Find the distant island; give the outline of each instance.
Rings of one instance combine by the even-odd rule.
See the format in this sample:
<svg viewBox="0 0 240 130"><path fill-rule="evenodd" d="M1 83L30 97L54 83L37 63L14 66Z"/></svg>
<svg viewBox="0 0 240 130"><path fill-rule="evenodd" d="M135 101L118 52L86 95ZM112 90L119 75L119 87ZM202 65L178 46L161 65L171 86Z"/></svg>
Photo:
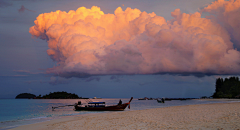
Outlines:
<svg viewBox="0 0 240 130"><path fill-rule="evenodd" d="M51 92L48 94L41 96L42 95L37 96L33 94L27 93L22 93L16 96L16 99L89 99L87 98L79 97L79 96L75 94L69 93L63 91L61 92L55 92L51 93Z"/></svg>
<svg viewBox="0 0 240 130"><path fill-rule="evenodd" d="M14 98L17 99L32 99L36 98L36 95L28 93L22 93L18 95Z"/></svg>

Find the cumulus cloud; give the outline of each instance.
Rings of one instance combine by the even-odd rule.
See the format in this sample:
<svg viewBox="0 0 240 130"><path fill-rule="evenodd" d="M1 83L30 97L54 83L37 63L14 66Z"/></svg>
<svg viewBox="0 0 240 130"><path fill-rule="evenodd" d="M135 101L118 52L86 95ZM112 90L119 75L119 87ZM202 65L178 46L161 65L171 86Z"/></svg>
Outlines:
<svg viewBox="0 0 240 130"><path fill-rule="evenodd" d="M239 74L240 70L239 59L240 61L240 53L233 47L239 43L235 37L237 43L233 42L233 32L239 32L240 29L236 30L228 29L228 25L218 22L210 17L203 18L200 13L206 11L211 13L218 12L218 8L209 8L216 3L213 3L201 11L191 14L182 13L179 8L171 13L172 20L166 21L164 18L153 13L142 12L138 9L127 8L124 12L120 6L115 10L114 14L104 14L99 7L93 6L90 10L84 7L80 7L75 11L72 10L68 12L57 10L59 11L40 14L34 22L36 24L28 30L33 36L47 41L49 49L47 50L47 54L58 63L58 66L48 69L48 73L54 73L64 77L68 76L81 75L118 74L147 74L164 73L168 72L173 73L197 73L230 74ZM240 20L236 18L238 23L238 25Z"/></svg>
<svg viewBox="0 0 240 130"><path fill-rule="evenodd" d="M239 18L240 10L240 0L231 0L227 1L221 0L217 0L219 1L211 2L213 3L209 5L200 11L205 12L207 12L213 15L212 16L211 18L215 21L222 25L228 32L231 37L231 40L234 44L237 49L240 49L240 16Z"/></svg>

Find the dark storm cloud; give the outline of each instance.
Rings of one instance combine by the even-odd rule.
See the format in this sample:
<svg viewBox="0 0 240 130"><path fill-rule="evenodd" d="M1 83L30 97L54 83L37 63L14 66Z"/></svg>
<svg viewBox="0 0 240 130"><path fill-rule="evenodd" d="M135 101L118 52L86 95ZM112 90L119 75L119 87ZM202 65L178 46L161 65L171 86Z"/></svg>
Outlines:
<svg viewBox="0 0 240 130"><path fill-rule="evenodd" d="M110 79L116 82L119 82L122 81L118 78L121 76L117 75L118 76L114 75L110 77Z"/></svg>
<svg viewBox="0 0 240 130"><path fill-rule="evenodd" d="M90 77L86 79L85 82L90 82L94 80L99 81L100 81L100 77Z"/></svg>
<svg viewBox="0 0 240 130"><path fill-rule="evenodd" d="M19 13L23 13L25 10L33 12L37 12L36 11L30 10L26 8L22 5L20 9L18 11Z"/></svg>
<svg viewBox="0 0 240 130"><path fill-rule="evenodd" d="M69 83L71 79L68 79L60 77L54 77L54 76L50 78L49 84L53 85L64 84L68 84Z"/></svg>
<svg viewBox="0 0 240 130"><path fill-rule="evenodd" d="M84 73L70 72L66 73L60 73L55 75L58 76L66 78L70 78L74 77L79 78L87 78L91 76L90 74Z"/></svg>
<svg viewBox="0 0 240 130"><path fill-rule="evenodd" d="M12 6L12 3L6 2L2 0L0 0L0 8L9 7L7 6Z"/></svg>
<svg viewBox="0 0 240 130"><path fill-rule="evenodd" d="M20 74L45 74L42 72L32 72L28 70L14 70L12 71L16 72Z"/></svg>
<svg viewBox="0 0 240 130"><path fill-rule="evenodd" d="M156 73L152 75L167 75L165 74L176 76L193 76L198 78L202 78L206 76L210 76L219 75L219 74L212 73L208 73L194 72L196 73L192 72L193 73L189 72L185 72L179 73L175 72L177 73L171 72L159 72L161 73ZM229 74L231 73L227 74L220 74L223 75L227 75L225 76L230 75L240 75L238 73L234 74Z"/></svg>

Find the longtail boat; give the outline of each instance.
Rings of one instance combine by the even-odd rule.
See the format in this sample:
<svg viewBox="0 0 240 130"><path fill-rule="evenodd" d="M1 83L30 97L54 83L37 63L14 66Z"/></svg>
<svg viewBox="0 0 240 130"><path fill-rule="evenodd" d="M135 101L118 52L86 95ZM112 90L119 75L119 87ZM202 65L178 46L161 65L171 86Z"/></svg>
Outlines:
<svg viewBox="0 0 240 130"><path fill-rule="evenodd" d="M165 102L164 98L160 98L162 99L157 99L157 102L160 103L165 103Z"/></svg>
<svg viewBox="0 0 240 130"><path fill-rule="evenodd" d="M75 110L78 111L123 111L128 105L130 109L130 102L132 101L133 97L131 97L131 100L130 98L129 102L122 104L120 101L120 103L116 105L107 106L106 107L105 102L89 102L87 106L86 104L85 106L80 103L82 102L78 102L78 103L74 105Z"/></svg>

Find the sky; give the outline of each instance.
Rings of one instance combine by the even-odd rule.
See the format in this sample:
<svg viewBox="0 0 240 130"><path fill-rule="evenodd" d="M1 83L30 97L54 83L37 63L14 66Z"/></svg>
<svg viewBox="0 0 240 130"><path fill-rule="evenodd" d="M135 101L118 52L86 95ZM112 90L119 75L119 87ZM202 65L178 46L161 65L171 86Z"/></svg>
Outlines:
<svg viewBox="0 0 240 130"><path fill-rule="evenodd" d="M238 76L240 73L240 36L240 0L167 0L89 0L0 0L0 98L14 98L21 93L31 93L37 95L45 95L51 92L64 91L76 94L83 97L120 98L127 98L132 97L136 98L149 97L198 98L204 96L211 96L215 90L215 82L218 77L226 78L232 76Z"/></svg>

